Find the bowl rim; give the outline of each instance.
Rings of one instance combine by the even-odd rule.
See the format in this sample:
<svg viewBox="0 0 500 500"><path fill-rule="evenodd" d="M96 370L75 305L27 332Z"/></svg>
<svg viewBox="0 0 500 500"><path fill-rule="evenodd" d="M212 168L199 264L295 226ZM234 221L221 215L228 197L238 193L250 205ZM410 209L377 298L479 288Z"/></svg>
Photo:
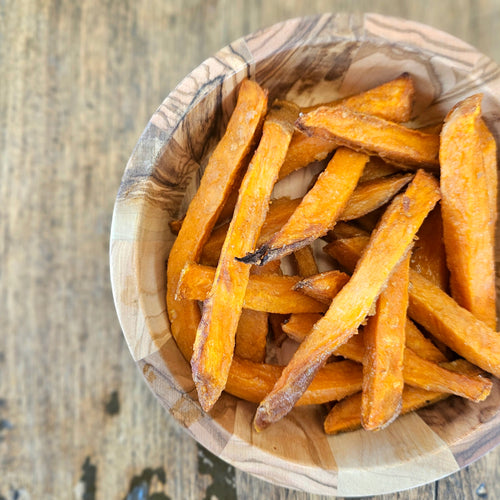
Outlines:
<svg viewBox="0 0 500 500"><path fill-rule="evenodd" d="M122 275L125 267L132 265L136 270L139 262L138 239L142 237L138 223L144 215L145 203L141 196L144 187L137 184L137 162L144 149L148 150L149 164L140 164L141 175L147 177L153 175L159 158L163 155L168 142L185 116L217 86L217 78L228 79L239 73L251 75L256 60L246 61L229 68L219 65L219 73L212 80L212 86L207 86L190 101L183 110L173 113L168 130L164 130L159 135L158 128L168 122L160 114L184 93L186 85L190 87L206 69L208 65L223 58L236 47L251 47L253 41L260 37L276 33L287 27L296 28L297 24L319 23L343 16L348 23L360 22L363 27L366 22L376 22L387 25L387 29L396 22L412 28L416 33L423 30L438 34L449 44L446 53L454 46L471 51L486 65L498 70L498 66L490 59L466 42L440 30L418 22L385 15L368 13L357 15L341 13L337 14L322 14L285 20L240 38L225 47L193 69L169 94L149 121L134 148L122 178L113 211L110 242L110 271L113 297L120 324L133 358L142 369L144 377L149 387L165 408L171 412L171 408L158 396L158 387L148 379L146 371L159 368L145 359L154 354L165 344L154 345L159 339L151 339L139 348L134 343L137 339L135 334L139 329L145 336L150 335L150 320L145 310L144 296L137 282L127 283L128 304L135 308L132 313L124 307ZM237 460L232 456L222 452L218 444L209 440L203 441L186 426L185 431L199 442L224 460L265 480L290 488L303 489L298 482L282 475L278 481L266 469L245 468L245 463ZM469 456L465 453L457 462L457 469L452 465L449 471L437 471L435 477L422 481L418 477L412 484L390 489L380 489L367 494L384 494L422 485L453 473L479 458L500 441L499 430L489 442L483 443L480 452ZM327 489L320 483L326 479L324 474L315 475L314 468L296 463L296 469L292 474L306 474L313 478L305 491L321 494L336 494L346 496L359 496L358 492L341 491L337 483L338 477L332 477ZM479 429L474 429L459 442L448 444L459 452L466 442L478 439L484 442L500 422L500 418L493 418ZM399 45L405 50L416 51L436 56L435 52L429 51L428 39L416 40L414 45L388 40L384 42ZM485 82L483 87L488 88L490 83L500 90L500 78L496 71L490 82ZM372 38L364 32L357 41L383 42L381 38ZM230 433L216 420L211 420L223 435ZM190 409L197 409L197 402L185 400ZM350 36L336 34L339 40L355 40ZM259 449L259 459L264 462L267 452ZM123 227L131 224L134 231L130 232ZM256 47L248 49L249 54L256 54ZM182 390L182 386L176 386L175 391ZM176 381L172 378L168 381L175 385ZM133 273L131 278L137 280L137 276Z"/></svg>

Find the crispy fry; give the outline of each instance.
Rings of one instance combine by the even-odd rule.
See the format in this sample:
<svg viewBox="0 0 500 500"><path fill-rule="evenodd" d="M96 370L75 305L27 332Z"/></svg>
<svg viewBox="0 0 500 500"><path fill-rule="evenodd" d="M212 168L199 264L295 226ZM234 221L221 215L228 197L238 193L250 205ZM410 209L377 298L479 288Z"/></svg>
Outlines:
<svg viewBox="0 0 500 500"><path fill-rule="evenodd" d="M302 112L306 113L323 106L332 106L340 103L358 112L370 114L395 122L405 122L410 120L412 111L415 92L413 81L409 73L404 73L394 79L366 91L341 99L308 107L302 108Z"/></svg>
<svg viewBox="0 0 500 500"><path fill-rule="evenodd" d="M262 227L257 244L260 245L266 241L284 225L291 215L301 202L301 198L293 199L283 197L271 201L266 219ZM204 246L200 260L201 264L212 266L217 266L223 244L229 227L229 223L220 226L213 231L210 237Z"/></svg>
<svg viewBox="0 0 500 500"><path fill-rule="evenodd" d="M482 401L490 394L492 386L492 382L487 378L480 376L471 376L454 371L446 370L446 362L442 366L417 356L412 350L407 348L404 353L404 379L406 384L429 390L443 392L454 394L477 402Z"/></svg>
<svg viewBox="0 0 500 500"><path fill-rule="evenodd" d="M301 314L291 314L289 318L282 323L282 328L289 338L299 343L303 341L312 329L315 323L320 320L323 314L315 313L303 313Z"/></svg>
<svg viewBox="0 0 500 500"><path fill-rule="evenodd" d="M319 371L307 390L297 403L298 406L314 404L319 404L342 399L347 396L355 393L361 389L362 379L362 368L360 364L348 360L327 364ZM283 366L273 365L253 362L234 357L229 374L225 390L231 394L251 402L258 403L269 393L282 372Z"/></svg>
<svg viewBox="0 0 500 500"><path fill-rule="evenodd" d="M410 274L409 299L408 313L411 318L421 325L438 340L449 347L458 354L484 370L498 377L500 376L500 335L459 305L446 293L412 268ZM327 252L340 262L347 268L356 265L356 261L360 258L368 241L366 237L358 237L335 241L324 247Z"/></svg>
<svg viewBox="0 0 500 500"><path fill-rule="evenodd" d="M401 173L401 169L384 161L383 159L377 156L371 156L369 161L366 165L363 172L359 182L365 182L370 181L398 173Z"/></svg>
<svg viewBox="0 0 500 500"><path fill-rule="evenodd" d="M405 338L406 347L410 348L421 358L438 363L446 362L448 360L441 351L427 338L423 335L413 322L407 318L405 325ZM290 338L298 342L302 342L311 331L315 323L321 319L322 315L318 313L293 313L290 317L283 325L283 329ZM364 346L363 333L360 332L338 348L334 353L355 361L363 362Z"/></svg>
<svg viewBox="0 0 500 500"><path fill-rule="evenodd" d="M406 256L395 268L388 281L387 285L378 298L375 315L369 318L364 329L363 386L362 393L361 418L363 427L368 430L375 430L383 428L390 424L399 415L402 404L402 393L404 384L403 369L403 363L405 348L405 328L408 299L409 267L410 254Z"/></svg>
<svg viewBox="0 0 500 500"><path fill-rule="evenodd" d="M235 109L230 119L225 133L210 158L196 194L191 202L178 236L170 252L167 269L167 307L172 333L180 350L187 360L191 358L194 339L200 316L198 305L195 301L176 298L177 285L182 270L187 262L196 262L230 191L240 169L245 165L245 161L259 133L267 106L267 93L255 82L245 80L241 84Z"/></svg>
<svg viewBox="0 0 500 500"><path fill-rule="evenodd" d="M339 218L341 220L350 220L361 217L385 204L412 179L413 174L397 174L387 178L359 184L354 191ZM281 229L301 203L302 198L292 199L284 197L272 200L267 217L260 233L257 246L262 245ZM230 223L226 223L221 225L214 230L204 246L200 260L201 264L212 266L217 265L221 249Z"/></svg>
<svg viewBox="0 0 500 500"><path fill-rule="evenodd" d="M363 169L368 159L367 155L357 153L346 148L339 148L325 170L320 176L314 186L304 197L301 203L281 230L254 252L245 255L241 260L246 263L261 264L287 255L309 244L332 228L338 218L342 213L348 201L356 186Z"/></svg>
<svg viewBox="0 0 500 500"><path fill-rule="evenodd" d="M329 305L333 299L349 279L349 276L345 273L335 270L317 274L301 280L294 285L293 289L315 299L319 302Z"/></svg>
<svg viewBox="0 0 500 500"><path fill-rule="evenodd" d="M239 319L238 325L235 336L235 347L234 354L243 359L247 359L257 363L264 362L266 353L266 345L268 329L268 313L261 311L257 311L249 309L243 309Z"/></svg>
<svg viewBox="0 0 500 500"><path fill-rule="evenodd" d="M465 309L460 306L448 295L418 273L412 270L410 274L409 303L408 313L416 322L420 324L435 337L467 360L499 378L500 376L500 335Z"/></svg>
<svg viewBox="0 0 500 500"><path fill-rule="evenodd" d="M294 256L297 266L297 270L299 275L303 277L311 276L317 274L319 271L314 256L312 248L309 244L306 246L301 248L294 252Z"/></svg>
<svg viewBox="0 0 500 500"><path fill-rule="evenodd" d="M492 226L495 222L491 215L492 210L489 191L490 175L486 173L482 134L480 130L481 118L481 93L466 99L453 108L446 118L441 135L441 145L440 152L443 230L452 295L457 302L487 324L491 328L496 328L496 304L494 246Z"/></svg>
<svg viewBox="0 0 500 500"><path fill-rule="evenodd" d="M339 402L331 409L324 422L324 429L327 434L336 434L342 432L355 430L361 428L361 393L348 397ZM439 401L448 397L448 394L405 386L403 390L401 414L406 414L410 412Z"/></svg>
<svg viewBox="0 0 500 500"><path fill-rule="evenodd" d="M417 238L413 248L411 259L411 267L420 273L442 289L446 291L448 287L449 273L446 262L446 256L443 238L443 232L440 206L438 204L428 216L417 234Z"/></svg>
<svg viewBox="0 0 500 500"><path fill-rule="evenodd" d="M292 276L266 275L259 275L251 274L249 278L244 297L243 307L254 310L280 314L286 314L300 312L321 312L326 310L326 306L312 298L306 297L299 292L294 290L294 286L300 281L302 277ZM177 296L182 299L186 299L203 301L207 299L216 274L216 268L195 264L188 264L182 272L177 292Z"/></svg>
<svg viewBox="0 0 500 500"><path fill-rule="evenodd" d="M358 184L341 215L339 219L343 221L347 221L359 218L374 211L387 203L405 186L410 182L413 176L410 172L405 174L396 174L388 177L375 179Z"/></svg>
<svg viewBox="0 0 500 500"><path fill-rule="evenodd" d="M318 370L337 347L348 340L356 331L369 312L395 266L407 253L414 237L425 217L439 199L438 182L430 175L420 169L404 194L398 195L391 203L370 241L351 278L335 298L324 317L316 323L311 333L299 347L271 392L261 403L257 410L254 423L257 430L261 430L286 415L303 393Z"/></svg>
<svg viewBox="0 0 500 500"><path fill-rule="evenodd" d="M410 119L414 96L414 89L413 82L409 74L406 73L395 79L362 93L329 103L321 104L327 106L341 103L356 111L374 115L395 122L405 122ZM324 138L306 135L299 131L295 131L290 144L285 161L279 173L280 180L293 171L304 167L312 162L325 159L337 145L336 143ZM306 113L318 107L318 105L301 109Z"/></svg>
<svg viewBox="0 0 500 500"><path fill-rule="evenodd" d="M307 114L300 116L296 123L297 127L305 133L334 141L358 151L370 154L377 154L389 163L400 165L404 168L421 167L437 170L439 166L438 156L439 150L439 136L420 132L374 116L353 111L345 106L340 105L332 107L321 107Z"/></svg>
<svg viewBox="0 0 500 500"><path fill-rule="evenodd" d="M492 240L495 241L495 226L497 218L497 190L498 184L497 161L497 150L496 141L483 120L479 119L477 122L477 129L481 142L481 146L483 157L484 170L487 181L488 196L490 211L490 225L492 232Z"/></svg>
<svg viewBox="0 0 500 500"><path fill-rule="evenodd" d="M248 282L250 267L236 260L236 256L243 255L254 248L266 215L272 190L279 170L283 162L293 130L292 122L299 109L293 104L282 101L276 101L267 116L263 128L262 137L242 182L237 203L222 250L212 286L208 298L204 301L202 316L196 335L191 362L193 377L201 406L205 411L209 411L218 399L226 384L234 349L235 335L240 314L244 304L245 293Z"/></svg>
<svg viewBox="0 0 500 500"><path fill-rule="evenodd" d="M422 358L437 363L446 362L447 358L435 344L425 336L411 320L407 317L405 328L406 346Z"/></svg>

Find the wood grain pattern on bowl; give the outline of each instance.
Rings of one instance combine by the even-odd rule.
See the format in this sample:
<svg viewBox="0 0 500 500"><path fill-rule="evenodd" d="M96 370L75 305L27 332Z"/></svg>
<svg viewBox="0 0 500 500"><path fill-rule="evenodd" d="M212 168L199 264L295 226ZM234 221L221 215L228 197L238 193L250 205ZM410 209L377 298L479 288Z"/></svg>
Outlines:
<svg viewBox="0 0 500 500"><path fill-rule="evenodd" d="M304 106L365 90L408 71L415 80L417 96L413 122L421 126L438 122L457 101L473 93L484 92L484 118L497 139L500 135L500 71L496 64L465 43L449 35L416 23L372 14L361 16L338 14L290 20L235 41L190 73L158 108L143 133L125 169L114 210L111 237L111 276L116 308L127 343L150 388L164 406L196 440L230 463L276 484L320 494L351 496L382 494L417 486L443 477L474 461L500 441L500 388L497 380L489 398L484 403L474 404L453 398L402 418L380 433L360 431L328 437L322 431L323 410L318 407L301 407L263 433L255 434L251 422L256 406L225 394L208 415L199 408L189 367L170 334L165 302L165 265L174 237L167 223L180 215L193 194L207 158L222 133L235 103L237 85L248 76L268 89L271 97L289 98Z"/></svg>

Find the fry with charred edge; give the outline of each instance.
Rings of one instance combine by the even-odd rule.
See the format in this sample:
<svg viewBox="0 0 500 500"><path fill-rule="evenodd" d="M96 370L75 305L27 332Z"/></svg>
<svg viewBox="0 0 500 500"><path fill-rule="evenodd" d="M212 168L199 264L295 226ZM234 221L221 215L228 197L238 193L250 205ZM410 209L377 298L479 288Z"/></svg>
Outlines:
<svg viewBox="0 0 500 500"><path fill-rule="evenodd" d="M298 406L317 404L321 404L342 399L361 390L362 380L362 369L361 364L346 360L327 364L318 372L307 390L297 402ZM225 391L235 396L251 402L258 403L269 393L281 374L284 367L262 363L257 363L234 357L229 374Z"/></svg>
<svg viewBox="0 0 500 500"><path fill-rule="evenodd" d="M446 254L443 239L443 230L440 206L438 204L428 216L417 234L417 238L413 248L410 266L445 291L448 289L449 273L446 263Z"/></svg>
<svg viewBox="0 0 500 500"><path fill-rule="evenodd" d="M294 290L294 286L300 281L302 277L294 276L262 275L250 274L244 297L243 307L254 310L280 314L287 314L295 312L324 312L327 308L325 304ZM195 264L187 264L182 273L177 292L178 298L204 301L208 298L216 273L216 268ZM347 276L341 273L337 280L346 280Z"/></svg>
<svg viewBox="0 0 500 500"><path fill-rule="evenodd" d="M192 373L201 406L206 412L211 409L225 387L234 351L235 335L244 300L250 272L250 267L236 260L236 256L243 255L254 248L267 213L270 197L279 169L283 162L293 130L293 120L298 114L298 108L294 104L283 101L275 101L264 122L262 137L242 182L236 207L226 236L210 293L203 305L202 317L196 333L191 361Z"/></svg>
<svg viewBox="0 0 500 500"><path fill-rule="evenodd" d="M415 93L412 77L406 72L397 78L367 91L342 99L321 105L329 106L341 103L353 110L377 116L395 122L405 122L410 119ZM279 173L279 178L281 179L292 172L305 166L314 161L323 160L338 144L322 137L308 136L299 131L295 131L290 144L285 161ZM320 107L317 105L301 109L305 113Z"/></svg>
<svg viewBox="0 0 500 500"><path fill-rule="evenodd" d="M435 170L439 169L439 136L425 133L370 115L356 112L342 105L331 107L321 107L307 114L300 116L296 123L297 128L305 133L334 141L341 145L346 146L358 151L370 154L376 154L388 162L407 168L426 168Z"/></svg>
<svg viewBox="0 0 500 500"><path fill-rule="evenodd" d="M193 344L197 327L200 320L200 312L196 301L178 299L175 295L181 271L187 262L196 262L238 175L239 170L246 165L245 161L258 136L267 108L267 93L255 82L244 80L240 87L236 107L230 119L225 133L210 157L196 194L191 202L178 235L169 254L167 270L167 308L172 333L180 350L188 361L191 357Z"/></svg>
<svg viewBox="0 0 500 500"><path fill-rule="evenodd" d="M299 205L285 225L273 237L254 252L248 253L239 260L243 262L261 265L269 261L281 258L309 244L316 239L325 234L331 229L343 211L359 180L365 164L368 160L368 156L345 148L339 148L325 170L319 177L312 189L306 194Z"/></svg>
<svg viewBox="0 0 500 500"><path fill-rule="evenodd" d="M267 215L258 239L257 246L266 241L284 225L291 215L301 202L301 198L293 199L283 197L271 201ZM212 266L217 266L223 244L226 236L229 222L216 228L204 246L200 259L201 264Z"/></svg>
<svg viewBox="0 0 500 500"><path fill-rule="evenodd" d="M297 266L297 271L299 276L305 277L314 275L319 273L312 247L309 245L301 248L294 252L293 256L294 256Z"/></svg>
<svg viewBox="0 0 500 500"><path fill-rule="evenodd" d="M327 434L336 434L342 432L352 431L361 428L361 393L348 397L337 403L329 412L324 422L324 429ZM450 395L448 394L405 386L403 390L401 414L405 414L444 399Z"/></svg>
<svg viewBox="0 0 500 500"><path fill-rule="evenodd" d="M381 293L377 301L376 313L368 319L364 332L363 380L361 415L362 425L366 430L375 430L383 428L390 424L400 413L402 402L402 393L404 384L403 365L405 346L405 328L408 299L409 267L409 253L397 266L391 275L385 288Z"/></svg>
<svg viewBox="0 0 500 500"><path fill-rule="evenodd" d="M330 354L354 335L373 305L394 268L406 254L418 229L426 216L439 199L438 183L432 175L419 170L404 194L399 195L393 200L383 216L351 278L334 299L325 316L316 323L311 333L299 347L271 392L261 403L257 410L254 423L256 429L261 430L286 415L307 388L315 374L326 361Z"/></svg>
<svg viewBox="0 0 500 500"><path fill-rule="evenodd" d="M413 178L413 173L399 174L358 184L339 218L341 220L350 220L358 218L384 205ZM301 203L302 199L291 199L285 197L272 200L266 220L262 228L258 241L257 246L262 245L281 229ZM204 247L199 261L205 265L216 266L218 261L229 223L216 227Z"/></svg>
<svg viewBox="0 0 500 500"><path fill-rule="evenodd" d="M500 335L461 306L441 289L425 278L416 271L411 268L410 278L408 315L434 336L438 340L469 361L495 376L500 378ZM360 236L332 242L323 248L346 268L356 265L357 259L361 257L368 240L366 237Z"/></svg>
<svg viewBox="0 0 500 500"><path fill-rule="evenodd" d="M492 225L495 223L491 216L490 199L488 183L490 179L485 172L483 149L483 143L479 129L482 94L477 94L466 99L454 107L447 116L441 134L440 160L441 168L442 211L444 242L446 249L447 263L450 270L450 285L453 298L463 307L471 312L491 328L496 328L496 302L494 248Z"/></svg>

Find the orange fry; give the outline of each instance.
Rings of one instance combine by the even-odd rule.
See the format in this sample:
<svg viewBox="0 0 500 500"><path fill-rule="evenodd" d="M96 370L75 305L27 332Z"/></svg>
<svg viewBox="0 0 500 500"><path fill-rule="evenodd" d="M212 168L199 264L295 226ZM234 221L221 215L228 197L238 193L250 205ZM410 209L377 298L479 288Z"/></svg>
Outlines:
<svg viewBox="0 0 500 500"><path fill-rule="evenodd" d="M375 430L383 428L388 425L399 415L402 404L402 394L404 382L403 369L403 363L405 348L405 329L408 300L409 266L410 254L396 266L389 279L387 285L378 298L375 315L370 316L364 329L363 385L362 394L361 417L363 427L368 430Z"/></svg>
<svg viewBox="0 0 500 500"><path fill-rule="evenodd" d="M170 252L167 269L167 308L172 333L180 350L187 360L191 358L196 329L200 320L200 312L196 301L180 299L176 297L177 286L181 272L187 262L196 262L238 175L239 171L246 165L246 159L258 137L267 107L267 93L255 82L244 80L240 87L236 106L230 119L225 133L210 157L196 194L191 202L178 235Z"/></svg>
<svg viewBox="0 0 500 500"><path fill-rule="evenodd" d="M318 372L307 390L297 402L298 406L314 404L321 404L342 399L361 390L362 380L362 369L361 364L346 360L327 364ZM235 396L251 402L258 403L269 393L281 374L284 367L262 363L255 363L251 361L233 357L232 363L225 390Z"/></svg>
<svg viewBox="0 0 500 500"><path fill-rule="evenodd" d="M294 286L300 281L302 277L292 276L264 275L250 274L246 288L243 303L243 307L254 310L280 314L315 312L325 311L327 307L322 303L299 292L294 290ZM191 264L186 266L181 275L177 292L177 296L183 299L203 301L208 298L216 273L216 268L195 264ZM340 279L346 279L346 275L341 273Z"/></svg>
<svg viewBox="0 0 500 500"><path fill-rule="evenodd" d="M236 260L235 257L245 254L253 249L266 216L271 194L279 169L283 162L293 130L292 122L299 109L293 104L282 101L275 101L264 122L262 137L242 182L237 203L221 253L211 290L203 305L202 317L196 334L191 361L192 373L201 406L205 411L209 411L215 403L225 387L234 351L235 335L244 300L249 277L250 267Z"/></svg>
<svg viewBox="0 0 500 500"><path fill-rule="evenodd" d="M477 94L466 99L454 107L447 116L441 134L441 144L440 153L443 229L452 295L457 302L487 324L491 328L496 328L496 305L495 272L493 229L495 222L491 215L490 175L486 174L485 160L481 128L481 94Z"/></svg>
<svg viewBox="0 0 500 500"><path fill-rule="evenodd" d="M294 256L297 266L297 270L299 275L305 277L314 275L318 273L318 269L317 264L315 260L313 251L311 245L306 246L301 248L294 252Z"/></svg>
<svg viewBox="0 0 500 500"><path fill-rule="evenodd" d="M439 198L438 184L432 175L419 170L404 194L399 195L393 200L383 216L351 278L334 299L325 316L316 323L311 333L299 347L271 392L261 403L257 410L254 423L257 430L261 430L286 415L307 388L315 374L335 349L346 341L354 334L369 312L395 266L407 254L415 235L427 214L434 206Z"/></svg>
<svg viewBox="0 0 500 500"><path fill-rule="evenodd" d="M312 189L305 195L302 201L283 228L257 250L242 257L243 262L255 264L262 264L272 260L281 258L309 244L316 239L325 234L331 229L343 211L358 182L359 178L368 159L366 155L354 152L346 148L339 148L325 170L319 177Z"/></svg>
<svg viewBox="0 0 500 500"><path fill-rule="evenodd" d="M266 346L268 330L268 313L261 311L257 311L249 309L243 309L241 314L239 320L235 336L235 346L234 355L243 359L247 359L257 363L264 362L266 353Z"/></svg>
<svg viewBox="0 0 500 500"><path fill-rule="evenodd" d="M412 268L410 274L409 299L408 313L411 318L432 334L435 338L472 363L495 376L500 377L500 335L459 305L446 293ZM356 261L360 258L368 241L367 237L359 236L329 243L324 249L344 266L348 269L356 265Z"/></svg>
<svg viewBox="0 0 500 500"><path fill-rule="evenodd" d="M355 430L361 428L361 393L348 397L339 402L331 409L324 422L324 429L327 434L336 434L342 432ZM448 394L405 386L403 390L401 414L405 414L444 399L450 395Z"/></svg>
<svg viewBox="0 0 500 500"><path fill-rule="evenodd" d="M415 167L423 167L437 170L439 166L438 156L439 152L439 136L425 133L370 115L356 112L342 105L331 107L321 107L307 114L300 116L296 123L297 127L306 134L331 140L358 151L370 154L376 154L388 162L408 168Z"/></svg>
<svg viewBox="0 0 500 500"><path fill-rule="evenodd" d="M438 204L428 216L417 234L417 238L413 248L411 259L411 268L417 271L445 291L448 289L449 273L446 263L446 255L443 240L443 230L440 206Z"/></svg>
<svg viewBox="0 0 500 500"><path fill-rule="evenodd" d="M410 119L415 90L412 79L409 74L405 73L401 76L367 91L339 100L301 109L305 113L311 111L320 106L329 106L341 103L353 110L377 116L395 122L405 122ZM321 137L309 136L296 130L293 135L285 161L279 173L280 180L293 171L304 167L312 162L325 159L332 150L338 145L333 141Z"/></svg>

